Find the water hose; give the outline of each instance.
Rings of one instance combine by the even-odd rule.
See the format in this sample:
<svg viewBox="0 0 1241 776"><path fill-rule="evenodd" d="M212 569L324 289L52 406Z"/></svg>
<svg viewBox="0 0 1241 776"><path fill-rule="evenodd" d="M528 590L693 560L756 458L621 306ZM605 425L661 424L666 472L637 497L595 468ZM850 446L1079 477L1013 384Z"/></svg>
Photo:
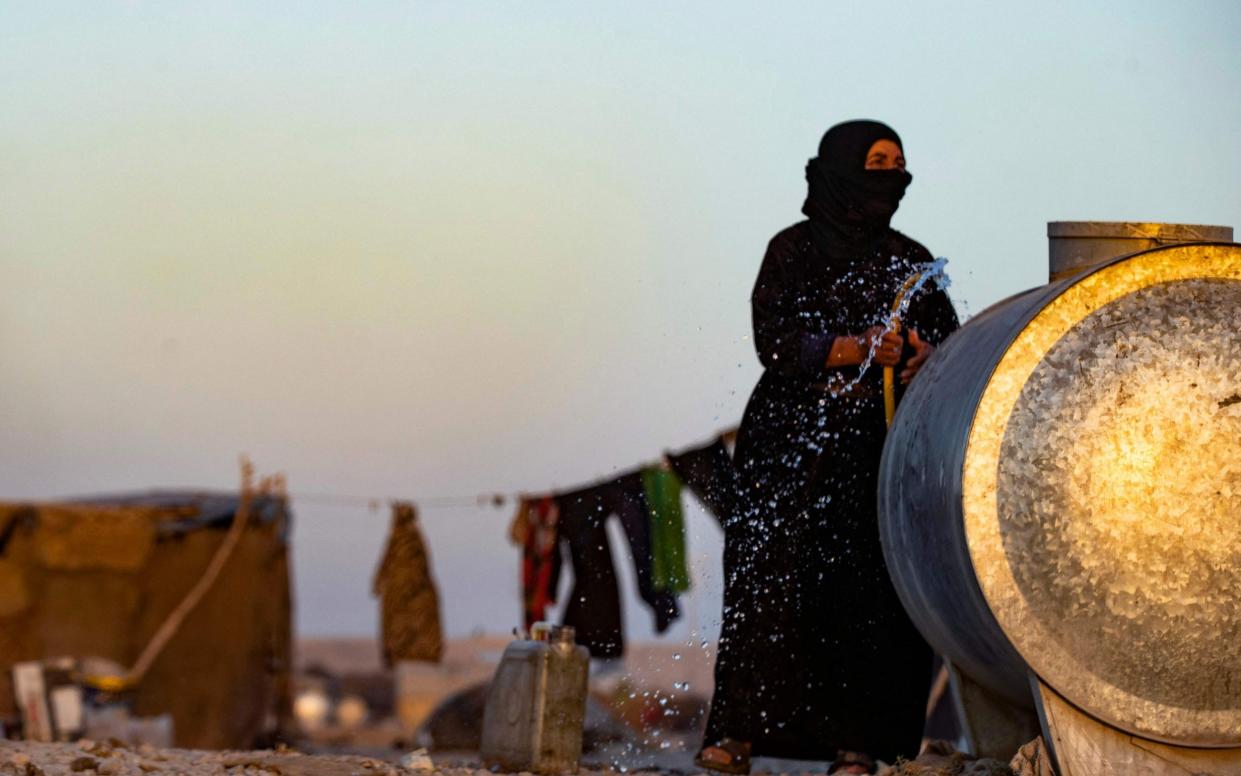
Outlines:
<svg viewBox="0 0 1241 776"><path fill-rule="evenodd" d="M81 677L83 685L108 693L119 693L133 689L140 683L156 659L179 629L183 621L197 606L212 587L240 540L249 520L253 496L251 483L253 468L247 460L242 460L243 482L238 504L228 531L202 575L185 596L165 619L142 651L133 667L122 675L95 674ZM266 492L261 484L259 492Z"/></svg>
<svg viewBox="0 0 1241 776"><path fill-rule="evenodd" d="M921 279L926 270L919 270L910 275L899 290L891 306L888 330L899 334L902 329L902 325L899 314L908 293ZM886 425L890 427L894 418L896 407L895 382L894 367L883 367L883 391Z"/></svg>

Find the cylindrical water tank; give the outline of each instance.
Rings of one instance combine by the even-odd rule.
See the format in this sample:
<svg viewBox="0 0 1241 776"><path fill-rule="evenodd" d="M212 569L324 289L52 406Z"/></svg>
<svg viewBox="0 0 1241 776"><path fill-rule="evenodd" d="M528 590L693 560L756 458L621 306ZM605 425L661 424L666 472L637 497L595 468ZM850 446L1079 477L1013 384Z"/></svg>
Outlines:
<svg viewBox="0 0 1241 776"><path fill-rule="evenodd" d="M928 641L970 677L1021 704L1030 704L1030 672L1079 708L1110 725L1146 738L1189 746L1241 745L1241 328L1241 246L1225 242L1162 246L1104 262L1070 277L1007 299L976 316L942 346L911 386L898 411L885 449L880 478L880 524L886 560L906 608Z"/></svg>

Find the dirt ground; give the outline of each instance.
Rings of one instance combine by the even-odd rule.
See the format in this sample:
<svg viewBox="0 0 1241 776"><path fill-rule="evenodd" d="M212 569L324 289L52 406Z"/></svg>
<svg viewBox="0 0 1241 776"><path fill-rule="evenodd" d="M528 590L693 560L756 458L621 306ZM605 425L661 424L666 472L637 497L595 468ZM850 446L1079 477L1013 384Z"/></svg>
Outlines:
<svg viewBox="0 0 1241 776"><path fill-rule="evenodd" d="M476 765L437 758L434 764L425 759L416 767L405 767L396 762L372 757L341 755L308 755L289 750L252 752L157 749L148 746L130 747L82 740L76 743L47 744L0 740L0 776L150 776L158 773L173 776L401 776L496 776ZM882 776L1008 776L1014 772L1005 765L994 761L965 762L958 757L923 756L927 758L881 770ZM671 762L653 764L658 770L581 768L578 776L648 776L696 773L698 769ZM764 762L755 761L755 773L822 774L826 764L779 761ZM1017 767L1018 776L1050 776L1050 769ZM515 776L533 776L523 772Z"/></svg>
<svg viewBox="0 0 1241 776"><path fill-rule="evenodd" d="M398 776L416 773L426 776L428 771L413 771L385 761L363 757L339 756L311 756L290 752L261 751L247 752L158 749L146 746L133 748L114 746L99 742L81 741L75 744L45 744L26 742L0 741L0 773L4 776L94 776L146 776L150 774L183 774L187 776L203 776L219 774L258 776ZM473 771L463 769L458 776L473 776Z"/></svg>
<svg viewBox="0 0 1241 776"><path fill-rule="evenodd" d="M0 776L143 776L166 774L173 776L411 776L494 776L491 771L468 767L407 768L393 762L360 756L306 755L291 751L257 751L249 752L160 749L144 746L132 748L100 742L82 741L76 743L48 744L0 740ZM602 776L615 771L592 771L583 769L580 776Z"/></svg>

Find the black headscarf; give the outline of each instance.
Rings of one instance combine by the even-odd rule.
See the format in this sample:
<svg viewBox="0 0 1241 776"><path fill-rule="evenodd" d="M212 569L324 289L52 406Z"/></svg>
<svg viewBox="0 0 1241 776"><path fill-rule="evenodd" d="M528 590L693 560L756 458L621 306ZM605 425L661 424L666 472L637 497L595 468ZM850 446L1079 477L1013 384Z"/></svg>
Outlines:
<svg viewBox="0 0 1241 776"><path fill-rule="evenodd" d="M809 193L801 211L810 219L812 239L829 258L848 261L866 252L886 231L912 176L903 170L865 170L866 153L879 140L890 140L900 147L902 142L896 132L886 125L875 121L857 120L839 124L827 130L820 143L818 156L809 160L806 171Z"/></svg>

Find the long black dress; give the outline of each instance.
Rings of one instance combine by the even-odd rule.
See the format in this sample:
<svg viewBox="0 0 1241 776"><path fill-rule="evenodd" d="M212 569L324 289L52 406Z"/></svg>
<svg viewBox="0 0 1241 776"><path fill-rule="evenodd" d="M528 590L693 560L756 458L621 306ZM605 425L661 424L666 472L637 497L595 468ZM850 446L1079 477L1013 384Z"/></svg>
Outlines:
<svg viewBox="0 0 1241 776"><path fill-rule="evenodd" d="M851 259L832 258L815 243L812 222L803 221L779 233L770 243L752 297L755 344L765 371L750 399L738 436L735 460L743 491L742 508L726 522L724 613L716 671L716 686L705 741L729 738L752 741L755 755L830 760L838 749L863 751L886 761L918 754L933 654L906 615L891 584L881 552L876 511L877 472L885 434L881 366L872 365L848 394L833 393L860 372L858 367L826 368L826 355L834 336L859 333L884 320L892 301L917 264L932 260L926 248L892 229L885 229L863 253ZM932 284L914 299L903 322L933 344L941 343L959 324L948 297Z"/></svg>

